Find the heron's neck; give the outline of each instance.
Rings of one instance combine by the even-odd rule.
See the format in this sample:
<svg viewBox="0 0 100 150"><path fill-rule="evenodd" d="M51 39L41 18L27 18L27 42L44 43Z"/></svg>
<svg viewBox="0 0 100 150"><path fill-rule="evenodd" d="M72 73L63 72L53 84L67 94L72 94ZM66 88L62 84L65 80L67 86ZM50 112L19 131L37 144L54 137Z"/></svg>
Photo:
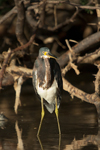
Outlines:
<svg viewBox="0 0 100 150"><path fill-rule="evenodd" d="M44 88L49 88L50 87L52 83L52 79L51 68L50 63L48 58L46 58L44 59L45 67L45 76L44 80L45 80Z"/></svg>

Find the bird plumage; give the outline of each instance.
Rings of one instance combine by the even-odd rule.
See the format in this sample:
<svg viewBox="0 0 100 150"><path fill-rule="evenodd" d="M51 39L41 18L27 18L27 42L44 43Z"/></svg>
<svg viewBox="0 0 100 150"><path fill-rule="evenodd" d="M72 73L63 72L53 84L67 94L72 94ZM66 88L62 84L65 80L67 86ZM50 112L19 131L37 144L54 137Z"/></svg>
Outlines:
<svg viewBox="0 0 100 150"><path fill-rule="evenodd" d="M54 111L55 107L55 97L57 97L57 107L59 108L60 103L61 99L61 92L63 87L62 86L62 80L61 73L59 65L56 60L54 55L51 54L50 51L48 48L44 47L39 50L39 55L36 60L34 64L33 71L33 84L35 91L39 98L40 100L42 96L43 100L44 98L43 102L49 112L52 113ZM51 58L50 56L51 55Z"/></svg>

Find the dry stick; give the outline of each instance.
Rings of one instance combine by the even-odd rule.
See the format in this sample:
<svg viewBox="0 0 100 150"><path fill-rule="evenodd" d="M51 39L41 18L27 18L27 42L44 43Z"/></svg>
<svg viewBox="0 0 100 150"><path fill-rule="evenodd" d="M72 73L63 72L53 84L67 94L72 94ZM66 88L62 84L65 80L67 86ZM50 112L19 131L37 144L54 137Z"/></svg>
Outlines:
<svg viewBox="0 0 100 150"><path fill-rule="evenodd" d="M66 39L65 41L71 53L69 53L69 60L70 60L67 66L63 69L62 70L62 74L65 75L67 71L71 69L72 67L74 69L76 74L79 75L80 73L78 69L77 70L77 66L73 63L73 60L77 59L76 58L75 54L70 45L68 40ZM71 58L74 57L73 59Z"/></svg>
<svg viewBox="0 0 100 150"><path fill-rule="evenodd" d="M35 33L33 36L32 35L29 41L29 42L24 45L18 47L11 51L8 51L8 55L7 56L4 60L1 71L0 72L0 90L2 87L2 81L5 71L5 70L7 66L8 61L12 53L16 52L17 51L22 50L28 47L33 41L36 35Z"/></svg>

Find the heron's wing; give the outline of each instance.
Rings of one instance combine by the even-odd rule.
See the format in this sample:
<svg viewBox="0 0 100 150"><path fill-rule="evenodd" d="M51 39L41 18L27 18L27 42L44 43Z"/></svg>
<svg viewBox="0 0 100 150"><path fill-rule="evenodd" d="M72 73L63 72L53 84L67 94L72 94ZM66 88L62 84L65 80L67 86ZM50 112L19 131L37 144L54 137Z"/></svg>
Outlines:
<svg viewBox="0 0 100 150"><path fill-rule="evenodd" d="M58 87L57 90L57 94L58 104L58 108L60 103L61 98L61 94L63 89L63 84L62 79L61 70L59 65L55 59L52 59L51 61L52 69L53 67L54 78L57 82Z"/></svg>

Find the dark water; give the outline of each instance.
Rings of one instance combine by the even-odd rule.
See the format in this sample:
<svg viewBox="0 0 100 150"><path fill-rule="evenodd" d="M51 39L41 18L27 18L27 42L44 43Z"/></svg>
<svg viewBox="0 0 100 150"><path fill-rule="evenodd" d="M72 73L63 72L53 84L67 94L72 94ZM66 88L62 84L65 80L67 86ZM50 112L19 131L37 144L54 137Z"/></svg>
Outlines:
<svg viewBox="0 0 100 150"><path fill-rule="evenodd" d="M3 112L6 117L10 120L6 122L5 126L4 126L1 121L0 126L1 126L0 131L0 149L5 150L13 150L17 149L22 150L40 150L41 148L39 141L37 138L37 131L39 124L40 120L40 116L41 110L40 103L37 99L33 91L33 87L31 86L24 86L22 89L21 98L22 106L18 108L18 112L17 116L14 112L14 105L15 93L13 89L14 88L8 88L4 90L0 94L0 112ZM63 92L63 97L59 111L59 118L61 127L61 131L62 133L61 138L60 149L63 150L95 150L100 149L100 132L98 126L97 117L97 113L94 105L89 104L82 101L76 98L72 100L70 96L67 92ZM40 134L40 139L44 150L58 150L59 148L59 137L57 123L55 113L51 114L46 110L45 111L45 115L42 126Z"/></svg>

